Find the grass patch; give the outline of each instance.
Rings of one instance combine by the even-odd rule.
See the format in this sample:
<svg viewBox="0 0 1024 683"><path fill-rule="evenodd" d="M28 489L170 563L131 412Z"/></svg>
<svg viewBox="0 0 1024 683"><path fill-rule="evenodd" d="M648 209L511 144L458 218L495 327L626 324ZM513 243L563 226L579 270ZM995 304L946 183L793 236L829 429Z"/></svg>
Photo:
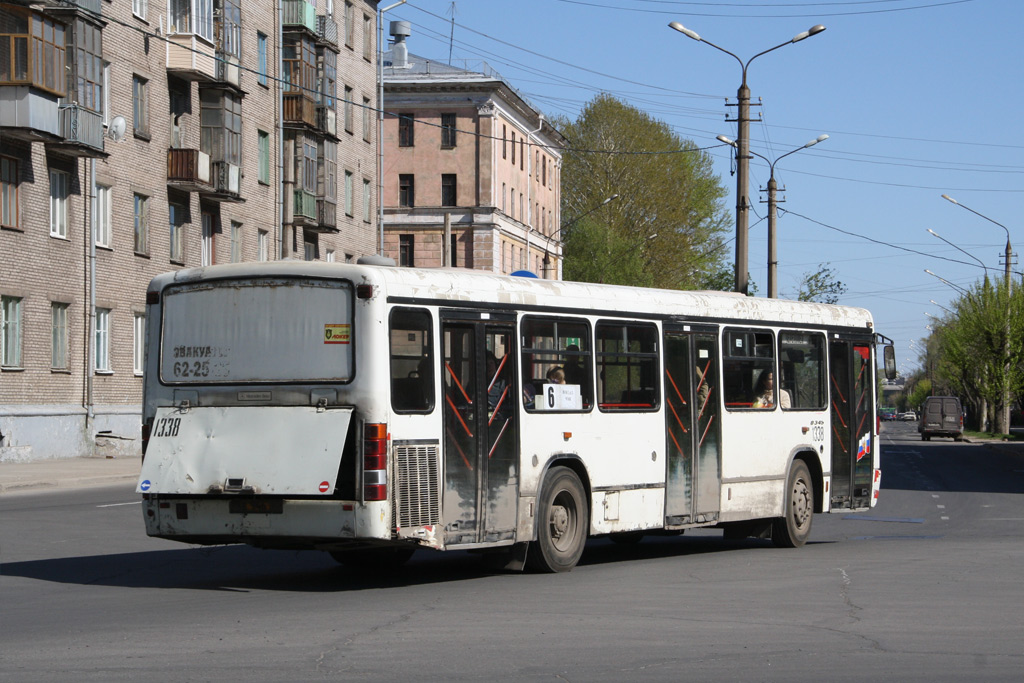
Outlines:
<svg viewBox="0 0 1024 683"><path fill-rule="evenodd" d="M989 432L981 432L966 430L964 430L963 435L968 438L997 440L1014 441L1024 441L1024 436L1017 434L1013 434L1007 435L999 433Z"/></svg>

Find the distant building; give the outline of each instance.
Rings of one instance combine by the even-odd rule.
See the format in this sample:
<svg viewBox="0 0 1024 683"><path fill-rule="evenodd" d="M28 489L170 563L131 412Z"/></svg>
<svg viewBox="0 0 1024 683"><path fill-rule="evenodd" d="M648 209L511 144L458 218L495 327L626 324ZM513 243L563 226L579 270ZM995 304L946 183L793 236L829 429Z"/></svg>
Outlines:
<svg viewBox="0 0 1024 683"><path fill-rule="evenodd" d="M404 38L409 34L407 22L391 22L397 43L384 57L383 196L384 253L404 266L433 267L448 265L501 273L528 270L546 279L561 279L562 255L559 228L561 153L565 140L533 105L483 62L471 69L452 66L408 53Z"/></svg>
<svg viewBox="0 0 1024 683"><path fill-rule="evenodd" d="M93 454L97 445L110 452L138 452L146 285L155 274L169 270L230 262L292 258L332 261L376 253L377 91L376 0L248 2L237 0L17 0L0 4L0 42L6 57L0 63L0 461Z"/></svg>

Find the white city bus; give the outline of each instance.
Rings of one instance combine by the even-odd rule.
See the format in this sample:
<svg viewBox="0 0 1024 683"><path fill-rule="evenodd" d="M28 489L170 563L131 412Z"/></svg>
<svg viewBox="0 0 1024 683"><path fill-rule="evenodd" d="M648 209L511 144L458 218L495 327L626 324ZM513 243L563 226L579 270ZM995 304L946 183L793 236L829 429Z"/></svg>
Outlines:
<svg viewBox="0 0 1024 683"><path fill-rule="evenodd" d="M195 544L247 543L262 548L323 549L343 563L375 565L405 561L416 548L486 550L509 567L565 572L577 564L589 536L635 539L644 533L716 526L730 536L769 536L777 546L798 547L808 539L814 513L868 509L876 503L880 480L875 391L876 335L869 312L859 308L744 297L729 293L668 291L501 276L469 271L283 261L181 270L156 277L148 288L142 472L138 483L148 535Z"/></svg>

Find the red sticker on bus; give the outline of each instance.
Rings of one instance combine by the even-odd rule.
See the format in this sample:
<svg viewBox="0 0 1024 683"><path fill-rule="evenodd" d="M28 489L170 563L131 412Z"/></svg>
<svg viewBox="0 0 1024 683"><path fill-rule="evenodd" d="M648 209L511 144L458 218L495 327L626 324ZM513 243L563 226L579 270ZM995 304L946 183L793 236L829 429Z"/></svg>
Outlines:
<svg viewBox="0 0 1024 683"><path fill-rule="evenodd" d="M319 490L321 493L325 493L328 491L329 487L329 483L328 481L324 481L319 484Z"/></svg>

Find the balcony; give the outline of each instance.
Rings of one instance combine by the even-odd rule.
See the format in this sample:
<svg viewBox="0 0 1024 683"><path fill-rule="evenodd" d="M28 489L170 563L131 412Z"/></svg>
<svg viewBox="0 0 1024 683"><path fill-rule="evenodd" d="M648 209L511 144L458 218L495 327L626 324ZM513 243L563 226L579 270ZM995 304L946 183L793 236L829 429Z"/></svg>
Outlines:
<svg viewBox="0 0 1024 683"><path fill-rule="evenodd" d="M101 0L47 0L44 4L45 9L49 11L58 11L67 10L74 11L81 10L90 15L98 17L102 14L102 4ZM20 3L24 5L30 3Z"/></svg>
<svg viewBox="0 0 1024 683"><path fill-rule="evenodd" d="M311 192L301 189L295 189L293 195L293 220L294 224L312 228L317 228L317 208L316 195Z"/></svg>
<svg viewBox="0 0 1024 683"><path fill-rule="evenodd" d="M167 185L179 190L190 192L208 192L212 190L211 173L211 164L209 155L199 150L193 149L172 149L168 150Z"/></svg>
<svg viewBox="0 0 1024 683"><path fill-rule="evenodd" d="M241 71L237 57L218 52L216 61L217 77L218 81L231 85L237 88L241 88L240 79L240 73Z"/></svg>
<svg viewBox="0 0 1024 683"><path fill-rule="evenodd" d="M59 140L49 142L47 146L49 150L68 156L102 158L109 156L104 149L104 132L102 115L74 104L60 104L59 109Z"/></svg>
<svg viewBox="0 0 1024 683"><path fill-rule="evenodd" d="M241 197L241 174L239 166L223 161L214 161L210 163L211 175L211 187L204 189L199 189L203 199L216 202L240 202L245 200Z"/></svg>
<svg viewBox="0 0 1024 683"><path fill-rule="evenodd" d="M315 101L302 92L285 92L283 96L283 121L285 125L304 125L314 129L317 125L317 114Z"/></svg>
<svg viewBox="0 0 1024 683"><path fill-rule="evenodd" d="M332 17L321 15L316 16L318 42L338 48L339 44L338 26Z"/></svg>
<svg viewBox="0 0 1024 683"><path fill-rule="evenodd" d="M316 128L325 133L332 136L337 137L337 115L336 111L328 107L322 106L317 106L316 111Z"/></svg>
<svg viewBox="0 0 1024 683"><path fill-rule="evenodd" d="M321 198L316 199L317 217L317 225L306 228L315 232L337 232L337 204Z"/></svg>
<svg viewBox="0 0 1024 683"><path fill-rule="evenodd" d="M218 80L218 63L215 57L215 50L213 44L196 34L190 33L176 33L168 32L166 46L166 67L169 72L185 80L206 81Z"/></svg>
<svg viewBox="0 0 1024 683"><path fill-rule="evenodd" d="M298 28L305 28L312 34L317 35L317 18L315 10L315 6L304 0L283 0L283 13L282 20L284 31L288 31Z"/></svg>
<svg viewBox="0 0 1024 683"><path fill-rule="evenodd" d="M56 95L26 84L24 85L0 85L0 130L3 136L33 142L54 142L59 140L61 130L59 104L60 98Z"/></svg>

